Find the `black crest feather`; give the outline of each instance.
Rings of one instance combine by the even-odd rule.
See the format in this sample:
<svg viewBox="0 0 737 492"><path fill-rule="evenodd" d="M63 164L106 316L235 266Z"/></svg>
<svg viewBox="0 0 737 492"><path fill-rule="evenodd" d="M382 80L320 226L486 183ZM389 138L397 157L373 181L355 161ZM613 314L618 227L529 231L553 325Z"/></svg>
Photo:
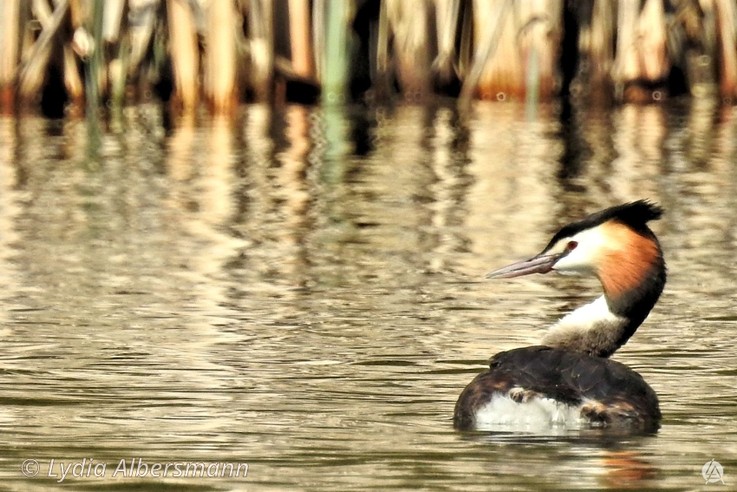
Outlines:
<svg viewBox="0 0 737 492"><path fill-rule="evenodd" d="M583 219L565 226L557 232L543 251L546 251L562 238L569 237L584 230L595 227L603 223L611 220L623 223L638 232L645 234L652 235L652 233L647 226L647 222L661 218L664 210L658 205L647 200L636 201L614 206L592 214Z"/></svg>

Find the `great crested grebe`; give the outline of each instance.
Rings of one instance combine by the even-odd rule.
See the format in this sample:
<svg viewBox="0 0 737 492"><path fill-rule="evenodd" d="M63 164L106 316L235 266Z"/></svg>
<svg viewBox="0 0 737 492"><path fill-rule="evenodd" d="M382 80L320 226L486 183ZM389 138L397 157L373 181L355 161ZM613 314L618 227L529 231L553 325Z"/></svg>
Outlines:
<svg viewBox="0 0 737 492"><path fill-rule="evenodd" d="M645 319L660 296L666 280L666 267L658 240L646 223L661 218L662 208L648 201L641 200L605 209L564 227L556 233L540 254L489 273L486 278L509 278L551 271L594 274L603 286L603 296L571 312L552 326L543 338L542 345L521 348L499 353L492 357L489 369L477 376L462 392L455 406L454 425L460 429L502 429L557 425L629 428L647 430L657 429L661 415L656 394L639 374L620 363L607 358L626 342Z"/></svg>

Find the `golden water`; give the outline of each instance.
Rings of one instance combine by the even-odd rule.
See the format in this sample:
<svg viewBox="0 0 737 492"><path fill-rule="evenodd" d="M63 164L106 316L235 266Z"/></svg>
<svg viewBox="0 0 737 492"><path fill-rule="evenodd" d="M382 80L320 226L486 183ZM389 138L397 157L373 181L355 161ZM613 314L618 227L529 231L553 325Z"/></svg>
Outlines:
<svg viewBox="0 0 737 492"><path fill-rule="evenodd" d="M726 484L737 482L737 370L733 359L737 329L737 111L700 100L576 113L570 125L560 125L555 107L532 112L513 104L477 104L465 115L447 105L374 109L246 106L235 122L205 121L165 128L156 106L131 107L95 141L84 122L0 118L0 435L0 479L11 488L159 488L164 481L175 488L314 490L511 490L623 488L698 489L705 487L701 467L713 458L723 466ZM665 249L670 275L664 295L646 324L615 357L639 371L659 394L664 420L657 436L628 436L462 434L451 428L453 406L458 393L496 351L536 343L544 327L572 308L598 294L595 280L552 276L485 282L484 272L539 251L558 226L602 207L647 197L666 208L665 218L653 225ZM157 477L139 466L190 462L248 464L246 478ZM113 475L121 460L138 460L138 476ZM77 464L76 472L61 478L61 469ZM104 479L93 475L104 464Z"/></svg>

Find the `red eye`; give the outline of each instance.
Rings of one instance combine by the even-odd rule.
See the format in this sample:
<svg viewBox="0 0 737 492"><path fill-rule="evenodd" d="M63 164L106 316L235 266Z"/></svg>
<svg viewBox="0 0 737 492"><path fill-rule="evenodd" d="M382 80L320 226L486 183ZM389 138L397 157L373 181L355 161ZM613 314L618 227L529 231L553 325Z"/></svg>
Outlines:
<svg viewBox="0 0 737 492"><path fill-rule="evenodd" d="M567 253L573 250L577 247L578 243L575 241L569 241L566 246L565 251Z"/></svg>

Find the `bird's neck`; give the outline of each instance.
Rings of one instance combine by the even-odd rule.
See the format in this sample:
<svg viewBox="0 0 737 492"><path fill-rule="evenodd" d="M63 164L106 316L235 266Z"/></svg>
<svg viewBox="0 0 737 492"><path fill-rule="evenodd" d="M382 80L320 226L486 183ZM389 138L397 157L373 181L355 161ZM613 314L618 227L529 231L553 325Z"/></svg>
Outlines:
<svg viewBox="0 0 737 492"><path fill-rule="evenodd" d="M627 318L613 313L609 307L606 296L601 296L591 303L580 307L562 318L548 330L542 341L544 345L592 355L606 357L618 349L626 340L624 335L631 321Z"/></svg>
<svg viewBox="0 0 737 492"><path fill-rule="evenodd" d="M549 329L543 340L543 344L602 357L608 357L627 342L646 318L661 294L666 280L666 269L658 243L653 237L644 247L644 254L623 256L612 254L610 259L611 269L602 269L597 275L602 284L604 294L593 302L577 309L564 317ZM619 275L607 274L618 270Z"/></svg>

